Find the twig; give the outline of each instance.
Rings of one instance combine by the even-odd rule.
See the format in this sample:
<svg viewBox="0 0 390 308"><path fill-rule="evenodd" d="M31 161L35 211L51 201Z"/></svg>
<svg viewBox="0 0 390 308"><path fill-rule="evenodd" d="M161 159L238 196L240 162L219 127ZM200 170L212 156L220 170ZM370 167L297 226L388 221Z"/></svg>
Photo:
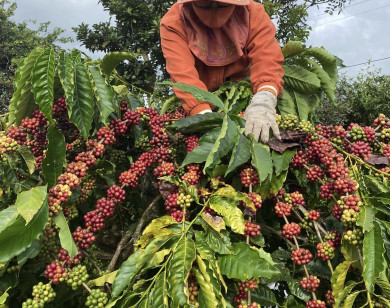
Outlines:
<svg viewBox="0 0 390 308"><path fill-rule="evenodd" d="M293 243L284 237L282 236L281 232L279 232L270 227L266 225L264 225L263 224L262 229L270 232L277 235L287 242L288 245L293 248L295 247Z"/></svg>
<svg viewBox="0 0 390 308"><path fill-rule="evenodd" d="M92 292L90 288L83 282L82 281L82 285L90 294Z"/></svg>
<svg viewBox="0 0 390 308"><path fill-rule="evenodd" d="M93 266L97 269L100 274L102 271L96 263L89 254L90 253L88 253L84 250L82 250L82 253L86 256Z"/></svg>
<svg viewBox="0 0 390 308"><path fill-rule="evenodd" d="M132 231L127 231L120 241L114 254L107 268L110 272L113 270L117 262L121 252L122 252L123 247L128 240L132 237L133 233Z"/></svg>

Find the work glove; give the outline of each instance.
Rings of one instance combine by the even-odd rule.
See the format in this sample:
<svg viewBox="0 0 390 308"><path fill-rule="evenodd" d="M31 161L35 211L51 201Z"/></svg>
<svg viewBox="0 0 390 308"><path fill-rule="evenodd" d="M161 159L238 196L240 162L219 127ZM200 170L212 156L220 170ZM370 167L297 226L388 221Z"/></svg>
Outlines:
<svg viewBox="0 0 390 308"><path fill-rule="evenodd" d="M260 136L263 143L267 143L269 139L269 131L271 127L274 135L277 139L280 139L280 134L279 129L276 122L276 110L277 98L274 94L269 91L260 91L254 95L250 103L245 112L245 117L244 115L246 121L245 132L246 135L253 134L255 140L258 141Z"/></svg>

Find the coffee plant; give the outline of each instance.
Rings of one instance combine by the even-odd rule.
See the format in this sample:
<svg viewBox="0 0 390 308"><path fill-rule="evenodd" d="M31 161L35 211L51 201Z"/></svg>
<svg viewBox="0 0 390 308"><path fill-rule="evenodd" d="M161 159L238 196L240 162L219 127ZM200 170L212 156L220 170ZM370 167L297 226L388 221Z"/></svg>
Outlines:
<svg viewBox="0 0 390 308"><path fill-rule="evenodd" d="M175 99L168 99L159 111L130 93L114 67L122 61L134 59L134 54L118 52L107 54L102 60L92 61L76 50L69 52L38 48L22 61L15 75L15 92L10 104L10 113L2 117L0 179L0 307L330 307L390 307L389 263L390 259L390 149L390 119L381 114L368 128L351 122L348 127L313 125L309 120L323 92L332 99L337 78L336 59L322 48L304 48L299 42L291 42L282 47L286 58L286 90L279 102L278 124L282 131L282 138L263 145L244 135L243 113L251 95L249 82L227 83L213 94L181 83L163 83L191 93L195 98L212 103L215 112L188 117L181 108L175 108Z"/></svg>

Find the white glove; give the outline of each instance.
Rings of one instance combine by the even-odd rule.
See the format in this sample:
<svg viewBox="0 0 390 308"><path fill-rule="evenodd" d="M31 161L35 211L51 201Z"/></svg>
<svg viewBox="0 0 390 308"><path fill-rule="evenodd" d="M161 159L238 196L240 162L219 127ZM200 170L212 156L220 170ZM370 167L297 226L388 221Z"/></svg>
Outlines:
<svg viewBox="0 0 390 308"><path fill-rule="evenodd" d="M207 110L204 110L198 113L199 114L203 114L212 112L213 111L209 109L205 109Z"/></svg>
<svg viewBox="0 0 390 308"><path fill-rule="evenodd" d="M262 143L267 143L269 139L269 129L271 128L275 137L280 140L280 134L279 129L276 122L276 110L277 98L274 94L269 91L260 91L254 95L250 103L245 112L245 121L246 119L245 134L247 135L252 133L256 141L258 141L260 135Z"/></svg>

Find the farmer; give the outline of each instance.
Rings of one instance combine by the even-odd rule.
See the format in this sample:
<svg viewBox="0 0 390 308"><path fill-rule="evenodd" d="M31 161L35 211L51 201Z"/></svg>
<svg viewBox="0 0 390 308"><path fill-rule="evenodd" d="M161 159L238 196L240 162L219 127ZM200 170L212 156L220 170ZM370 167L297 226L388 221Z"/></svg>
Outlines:
<svg viewBox="0 0 390 308"><path fill-rule="evenodd" d="M279 138L279 130L276 123L276 110L277 96L281 94L283 82L283 56L275 36L275 27L266 13L262 5L251 0L213 0L209 1L183 0L178 0L161 20L160 31L162 49L166 62L166 67L172 81L192 85L207 91L214 91L223 83L228 80L237 81L249 76L255 94L245 112L246 126L246 135L252 133L255 139L266 143L269 139L269 131L271 127L275 137ZM205 102L199 102L191 95L175 89L176 95L181 99L183 107L189 115L203 114L211 111L211 106Z"/></svg>

